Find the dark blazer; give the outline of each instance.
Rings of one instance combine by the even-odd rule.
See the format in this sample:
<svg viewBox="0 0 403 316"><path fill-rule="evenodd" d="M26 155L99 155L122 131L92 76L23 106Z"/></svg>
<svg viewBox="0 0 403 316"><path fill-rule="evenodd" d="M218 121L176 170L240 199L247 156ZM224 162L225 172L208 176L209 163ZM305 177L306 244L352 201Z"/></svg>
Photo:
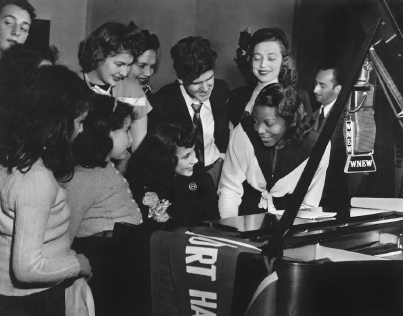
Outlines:
<svg viewBox="0 0 403 316"><path fill-rule="evenodd" d="M335 129L331 138L331 149L328 170L327 169L325 184L322 197L326 199L320 204L324 205L333 204L331 205L340 204L345 204L345 201L349 199L348 184L348 175L344 171L347 158L343 132L344 122L344 116L342 115L338 121ZM318 131L320 133L326 123L329 113L325 118L320 128L318 129L319 116L320 112L320 108L311 115L316 120L312 130Z"/></svg>
<svg viewBox="0 0 403 316"><path fill-rule="evenodd" d="M157 191L153 188L146 188L138 175L128 174L128 179L133 196L137 203L142 213L144 223L154 230L160 229L164 224L158 223L153 219L148 217L149 208L143 204L142 200L146 192L156 192L160 200L168 199L171 204L168 208L167 211L171 218L169 226L174 221L175 225L184 226L193 226L200 222L200 221L219 218L218 205L218 197L213 180L210 175L201 168L195 167L192 175L188 177L182 176L175 176L172 181L169 192L163 193Z"/></svg>
<svg viewBox="0 0 403 316"><path fill-rule="evenodd" d="M192 127L193 125L192 118L189 113L185 100L181 92L180 86L178 81L176 81L163 87L157 92L150 96L149 100L153 108L149 115L148 131L155 129L158 124L164 122L168 122L187 127ZM229 139L228 116L226 104L229 94L229 88L226 82L219 79L215 79L214 87L210 98L210 102L215 125L214 134L215 144L221 153L225 153L228 145Z"/></svg>
<svg viewBox="0 0 403 316"><path fill-rule="evenodd" d="M227 106L228 107L229 119L232 123L234 127L237 126L241 119L244 112L246 106L250 99L255 88L255 85L246 85L233 89L230 94ZM312 115L312 111L310 99L308 93L304 90L296 88L295 89L299 96L304 106L305 111L310 115Z"/></svg>

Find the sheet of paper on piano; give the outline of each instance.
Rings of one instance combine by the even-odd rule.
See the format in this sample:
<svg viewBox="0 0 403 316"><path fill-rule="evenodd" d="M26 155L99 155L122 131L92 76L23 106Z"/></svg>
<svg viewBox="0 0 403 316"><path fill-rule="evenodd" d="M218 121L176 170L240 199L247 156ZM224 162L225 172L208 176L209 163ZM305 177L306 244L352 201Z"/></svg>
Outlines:
<svg viewBox="0 0 403 316"><path fill-rule="evenodd" d="M297 215L298 218L307 219L312 219L312 220L316 219L329 218L336 216L338 214L335 212L324 212L323 213L322 208L313 208L305 210L300 210ZM285 210L277 210L269 212L272 214L279 215L283 215L284 211Z"/></svg>
<svg viewBox="0 0 403 316"><path fill-rule="evenodd" d="M354 207L367 208L372 209L376 209L381 210L379 209L388 210L403 211L403 199L393 198L368 198L356 197L351 199L351 206Z"/></svg>

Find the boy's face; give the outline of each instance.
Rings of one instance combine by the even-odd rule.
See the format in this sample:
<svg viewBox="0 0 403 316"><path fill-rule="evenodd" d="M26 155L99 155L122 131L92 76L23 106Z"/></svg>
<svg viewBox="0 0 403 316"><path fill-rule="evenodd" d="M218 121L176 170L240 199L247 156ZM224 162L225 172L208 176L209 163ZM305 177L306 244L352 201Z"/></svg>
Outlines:
<svg viewBox="0 0 403 316"><path fill-rule="evenodd" d="M23 44L26 40L28 35L31 23L31 19L29 13L25 10L13 4L9 4L2 9L0 13L0 53L8 48L12 45L18 43Z"/></svg>
<svg viewBox="0 0 403 316"><path fill-rule="evenodd" d="M214 72L213 70L209 70L204 73L198 78L193 81L190 85L184 85L184 87L186 91L190 97L201 102L203 102L209 99L211 95L211 93L214 87ZM178 79L181 84L184 82L180 79Z"/></svg>

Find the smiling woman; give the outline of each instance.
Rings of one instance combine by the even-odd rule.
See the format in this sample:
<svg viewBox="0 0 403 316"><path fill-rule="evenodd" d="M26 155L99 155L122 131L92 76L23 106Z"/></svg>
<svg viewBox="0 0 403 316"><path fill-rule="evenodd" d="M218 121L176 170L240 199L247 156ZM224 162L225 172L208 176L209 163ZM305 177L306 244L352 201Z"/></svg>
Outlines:
<svg viewBox="0 0 403 316"><path fill-rule="evenodd" d="M132 192L142 212L145 225L149 225L153 228L167 227L172 225L185 226L192 226L202 220L218 218L218 199L212 177L202 169L196 166L197 161L194 148L196 140L196 131L167 123L161 123L153 133L147 135L145 139L129 162L126 176L129 181ZM159 218L154 215L153 209L149 207L149 203L143 198L148 194L156 195L161 202L166 201L168 217L164 217L166 224L161 224Z"/></svg>
<svg viewBox="0 0 403 316"><path fill-rule="evenodd" d="M80 42L78 55L80 65L83 70L83 77L91 89L98 85L97 93L99 88L111 95L110 88L116 86L117 82L127 77L130 65L143 51L143 47L142 43L143 37L142 32L136 27L129 27L123 24L115 22L107 22L101 26L82 41Z"/></svg>
<svg viewBox="0 0 403 316"><path fill-rule="evenodd" d="M222 218L235 216L269 212L284 208L289 197L293 192L310 155L312 149L316 141L317 133L311 130L314 122L310 116L306 115L297 93L291 86L278 83L272 83L265 86L260 92L255 101L252 116L245 116L232 133L223 167L219 188L219 210ZM328 146L303 201L302 208L318 206L322 194L331 146Z"/></svg>
<svg viewBox="0 0 403 316"><path fill-rule="evenodd" d="M81 76L86 82L89 88L100 94L110 95L116 97L121 101L130 104L133 108L134 118L131 130L133 141L131 145L132 152L136 149L144 137L147 129L147 113L151 110L151 106L148 102L142 90L138 87L133 87L130 89L122 89L122 84L118 85L128 76L131 64L144 52L144 34L134 23L130 23L129 26L115 22L107 22L98 28L80 43L78 55L80 64L82 68ZM120 170L124 170L124 163L120 166Z"/></svg>
<svg viewBox="0 0 403 316"><path fill-rule="evenodd" d="M241 119L245 116L251 116L255 100L260 91L269 84L278 82L284 84L295 86L297 79L297 73L292 59L290 55L289 43L285 34L280 28L263 28L258 30L252 36L248 28L241 32L239 42L239 46L236 52L235 61L245 80L248 85L237 88L231 91L228 104L230 123L233 127L237 126ZM306 112L312 113L309 97L306 92L302 90L298 90Z"/></svg>

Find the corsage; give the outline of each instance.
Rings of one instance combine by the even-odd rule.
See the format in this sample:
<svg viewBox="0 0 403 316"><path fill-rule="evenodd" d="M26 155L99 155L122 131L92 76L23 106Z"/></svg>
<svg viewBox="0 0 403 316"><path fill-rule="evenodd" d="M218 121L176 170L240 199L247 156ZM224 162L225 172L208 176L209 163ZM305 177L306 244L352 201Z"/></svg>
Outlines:
<svg viewBox="0 0 403 316"><path fill-rule="evenodd" d="M142 203L143 201L143 204L149 207L149 211L148 218L152 218L158 222L166 222L170 217L167 212L167 208L172 204L167 200L163 199L159 201L158 195L154 192L147 192L143 198Z"/></svg>

